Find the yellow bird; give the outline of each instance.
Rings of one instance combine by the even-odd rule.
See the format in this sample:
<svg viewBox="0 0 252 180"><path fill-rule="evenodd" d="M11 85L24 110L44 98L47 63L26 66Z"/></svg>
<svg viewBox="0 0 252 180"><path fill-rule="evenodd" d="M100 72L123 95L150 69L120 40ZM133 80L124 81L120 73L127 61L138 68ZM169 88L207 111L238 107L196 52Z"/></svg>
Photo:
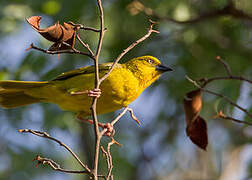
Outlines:
<svg viewBox="0 0 252 180"><path fill-rule="evenodd" d="M123 64L117 64L106 80L104 80L100 87L101 90L94 89L94 66L89 66L63 73L54 79L49 81L40 82L22 81L0 81L0 105L5 108L13 108L39 102L48 102L57 104L62 109L78 113L79 117L86 118L91 115L90 106L93 99L88 96L100 96L97 103L97 113L102 114L114 111L127 106L133 101L149 86L156 80L158 79L163 72L172 71L172 69L161 64L157 58L150 56L141 56L133 59ZM104 76L111 67L112 63L99 64L100 77Z"/></svg>

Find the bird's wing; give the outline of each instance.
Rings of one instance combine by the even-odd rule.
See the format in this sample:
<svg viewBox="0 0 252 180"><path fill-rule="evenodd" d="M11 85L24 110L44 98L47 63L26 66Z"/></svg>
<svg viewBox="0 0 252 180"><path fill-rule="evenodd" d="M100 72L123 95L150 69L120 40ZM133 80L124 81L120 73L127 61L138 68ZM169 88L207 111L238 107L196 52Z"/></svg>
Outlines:
<svg viewBox="0 0 252 180"><path fill-rule="evenodd" d="M95 69L94 70L94 65L90 66L82 67L81 68L73 70L66 72L63 73L58 76L51 81L65 80L69 78L71 78L78 75L85 74L89 74L94 73ZM99 64L99 72L101 72L108 71L112 65L112 63L105 63L103 64ZM120 66L120 64L117 64L117 66Z"/></svg>

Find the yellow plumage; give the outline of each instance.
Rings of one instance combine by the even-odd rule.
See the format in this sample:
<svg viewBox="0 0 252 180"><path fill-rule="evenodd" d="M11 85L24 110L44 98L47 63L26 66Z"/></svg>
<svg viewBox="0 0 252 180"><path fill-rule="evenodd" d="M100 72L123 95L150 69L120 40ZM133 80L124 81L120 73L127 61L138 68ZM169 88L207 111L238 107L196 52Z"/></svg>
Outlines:
<svg viewBox="0 0 252 180"><path fill-rule="evenodd" d="M0 81L0 103L2 107L9 108L17 107L33 103L42 102L48 102L58 104L62 109L80 113L82 117L90 116L90 107L92 100L87 94L73 95L76 92L82 92L86 90L90 90L94 88L94 66L89 66L64 73L50 81L40 82L16 81ZM117 64L115 68L104 82L102 83L100 88L102 92L97 104L97 113L100 114L111 112L126 106L136 99L142 92L146 88L159 78L162 73L163 72L172 70L171 69L162 65L159 60L151 56L144 56L135 58L123 64ZM113 63L107 63L99 65L100 77L106 74Z"/></svg>

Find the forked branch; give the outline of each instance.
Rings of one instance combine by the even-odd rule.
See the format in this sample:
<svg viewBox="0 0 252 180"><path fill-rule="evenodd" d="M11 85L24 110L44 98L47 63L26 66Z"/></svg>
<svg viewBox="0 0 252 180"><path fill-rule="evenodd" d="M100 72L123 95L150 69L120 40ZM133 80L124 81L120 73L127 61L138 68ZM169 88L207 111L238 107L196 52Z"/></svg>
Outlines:
<svg viewBox="0 0 252 180"><path fill-rule="evenodd" d="M40 48L36 46L32 43L26 50L28 50L33 49L44 53L53 55L56 54L79 54L87 56L91 58L92 60L93 58L92 54L81 51L78 50L72 47L70 48L72 49L63 50L59 50L53 51ZM71 46L67 44L68 43L62 43L68 46Z"/></svg>
<svg viewBox="0 0 252 180"><path fill-rule="evenodd" d="M61 141L51 136L47 133L46 132L36 131L29 129L19 129L21 130L17 130L21 133L30 133L37 136L51 140L59 144L59 145L64 147L77 161L85 170L86 171L79 171L79 172L87 174L90 174L91 172L91 171L87 165L82 162L76 154L72 151L70 147L69 147ZM59 170L57 171L62 171L64 170L60 168L60 166L50 160L46 158L40 158L40 156L37 156L37 159L34 160L38 160L40 162L47 162L52 168L52 166L57 169ZM77 171L74 172L77 173ZM66 171L68 171L67 169Z"/></svg>
<svg viewBox="0 0 252 180"><path fill-rule="evenodd" d="M109 142L107 146L107 150L104 149L102 145L101 147L102 153L105 155L107 164L108 170L107 174L105 178L107 180L113 180L112 169L113 169L113 165L112 156L110 150L111 146L116 143L118 143L112 138L111 142Z"/></svg>
<svg viewBox="0 0 252 180"><path fill-rule="evenodd" d="M247 110L231 100L231 99L223 95L224 94L217 93L213 91L208 90L199 85L196 81L192 80L190 77L186 76L186 77L188 80L190 82L196 86L196 87L200 89L204 92L217 96L226 100L227 102L236 107L242 111L248 116L252 119L252 114ZM230 119L232 118L224 118L224 116L220 116L216 115L219 117L224 119L228 119L232 120L233 119L234 121L234 118ZM249 124L244 121L240 121L240 123ZM237 122L236 120L235 122Z"/></svg>
<svg viewBox="0 0 252 180"><path fill-rule="evenodd" d="M219 118L227 120L230 120L237 123L244 124L251 126L252 126L252 123L245 121L240 120L232 117L230 116L228 116L221 111L219 111L216 116L213 117L215 118Z"/></svg>
<svg viewBox="0 0 252 180"><path fill-rule="evenodd" d="M217 56L216 58L223 66L226 72L227 76L220 76L209 78L202 78L198 81L203 84L202 85L198 84L198 83L187 76L186 77L188 80L198 88L205 92L219 97L224 99L232 105L236 107L242 111L248 116L252 119L252 114L247 110L231 100L231 99L227 97L222 94L211 91L207 89L205 89L205 86L212 82L219 80L238 80L246 82L252 84L252 80L250 80L247 78L240 76L234 76L228 63L223 60L220 56ZM249 125L252 125L248 122L242 121L226 115L221 111L214 117L216 117L224 119L231 120L235 122L242 123Z"/></svg>
<svg viewBox="0 0 252 180"><path fill-rule="evenodd" d="M45 158L40 157L42 156L37 155L34 159L34 161L38 161L37 162L36 168L37 167L41 164L45 165L46 164L50 166L53 170L62 172L66 173L81 174L90 174L90 172L86 171L70 170L64 169L60 167L60 165L51 159Z"/></svg>
<svg viewBox="0 0 252 180"><path fill-rule="evenodd" d="M201 87L205 87L208 84L214 81L219 80L235 80L244 81L248 83L252 84L252 80L249 79L242 76L237 76L233 75L233 74L230 67L229 66L220 56L217 56L216 59L223 65L225 70L227 74L227 76L220 76L209 78L202 78L198 81L202 83L203 83Z"/></svg>

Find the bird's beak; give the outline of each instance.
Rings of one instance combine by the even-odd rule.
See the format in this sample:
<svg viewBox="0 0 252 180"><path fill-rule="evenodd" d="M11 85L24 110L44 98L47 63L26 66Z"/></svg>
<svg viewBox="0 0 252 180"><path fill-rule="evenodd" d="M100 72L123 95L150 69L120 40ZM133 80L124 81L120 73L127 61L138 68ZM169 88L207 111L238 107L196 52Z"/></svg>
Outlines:
<svg viewBox="0 0 252 180"><path fill-rule="evenodd" d="M156 66L156 70L163 72L169 71L173 71L173 69L169 67L165 66L161 64L160 64Z"/></svg>

